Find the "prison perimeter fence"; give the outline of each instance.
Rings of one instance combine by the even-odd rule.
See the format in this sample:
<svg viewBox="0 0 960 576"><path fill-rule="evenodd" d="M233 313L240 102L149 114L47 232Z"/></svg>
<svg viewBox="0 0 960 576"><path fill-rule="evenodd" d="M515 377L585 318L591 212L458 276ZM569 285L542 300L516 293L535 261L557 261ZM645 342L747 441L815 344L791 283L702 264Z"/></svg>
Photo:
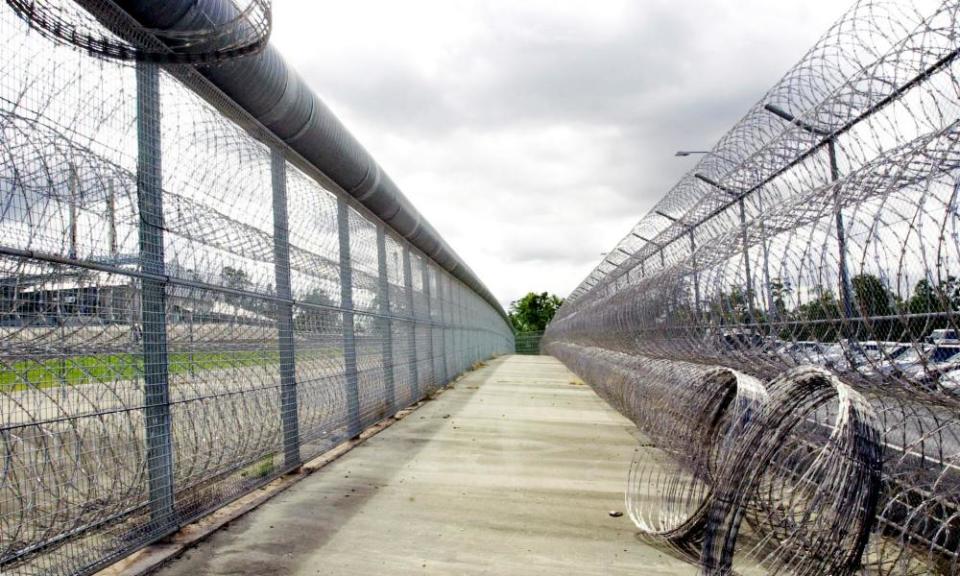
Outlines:
<svg viewBox="0 0 960 576"><path fill-rule="evenodd" d="M161 3L54 0L39 2L0 2L0 339L0 574L85 574L93 571L264 484L433 392L481 359L514 349L513 334L497 301L269 44L270 2L174 1Z"/></svg>
<svg viewBox="0 0 960 576"><path fill-rule="evenodd" d="M611 250L565 302L546 331L543 345L639 426L648 447L633 465L627 493L630 515L644 534L700 564L708 575L759 570L779 574L960 574L960 185L960 4L954 1L863 0L856 3Z"/></svg>

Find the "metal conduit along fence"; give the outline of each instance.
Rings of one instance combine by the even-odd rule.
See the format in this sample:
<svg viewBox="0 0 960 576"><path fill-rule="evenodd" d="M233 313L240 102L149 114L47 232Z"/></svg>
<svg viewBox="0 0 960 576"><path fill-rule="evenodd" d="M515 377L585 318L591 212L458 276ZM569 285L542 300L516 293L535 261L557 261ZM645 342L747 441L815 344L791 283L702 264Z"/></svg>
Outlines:
<svg viewBox="0 0 960 576"><path fill-rule="evenodd" d="M0 5L0 249L0 573L15 575L87 574L262 485L431 393L482 358L514 350L513 336L501 307L406 202L379 212L357 199L375 187L345 189L185 62L206 62L222 75L215 62L263 49L265 29L259 19L252 35L212 30L207 38L171 47L129 20L92 17L73 2L8 2ZM325 158L335 168L360 156L336 155L338 143L316 138L310 146L334 146ZM278 56L270 50L229 65L253 65ZM40 20L38 14L59 15L60 25ZM85 7L116 8L110 3L90 1ZM328 113L315 107L311 118Z"/></svg>
<svg viewBox="0 0 960 576"><path fill-rule="evenodd" d="M627 493L630 516L649 538L675 548L710 574L757 571L781 574L960 574L960 123L960 3L953 1L899 1L859 0L622 239L569 297L545 332L544 345L640 427L648 445L633 464Z"/></svg>

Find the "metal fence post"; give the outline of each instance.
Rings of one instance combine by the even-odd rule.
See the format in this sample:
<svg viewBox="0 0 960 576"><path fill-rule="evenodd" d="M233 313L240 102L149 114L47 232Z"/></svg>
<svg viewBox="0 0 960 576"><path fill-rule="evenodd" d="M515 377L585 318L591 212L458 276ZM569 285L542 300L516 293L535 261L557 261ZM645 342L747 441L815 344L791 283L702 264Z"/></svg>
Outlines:
<svg viewBox="0 0 960 576"><path fill-rule="evenodd" d="M834 187L835 223L838 243L839 271L839 280L843 309L844 318L849 322L854 316L853 306L854 298L848 271L847 259L846 236L842 208L838 199L838 188ZM840 177L836 154L835 140L831 138L827 143L831 182L839 181Z"/></svg>
<svg viewBox="0 0 960 576"><path fill-rule="evenodd" d="M459 281L456 285L455 296L456 294L456 321L457 327L455 335L455 346L457 350L458 360L458 372L465 372L469 365L466 359L465 346L465 335L463 329L462 291Z"/></svg>
<svg viewBox="0 0 960 576"><path fill-rule="evenodd" d="M415 315L415 308L414 293L412 279L412 269L410 253L408 246L404 243L403 250L403 265L405 289L406 294L410 326L410 361L412 381L411 388L412 399L415 401L419 399L419 372L417 360L417 356L416 335L417 327Z"/></svg>
<svg viewBox="0 0 960 576"><path fill-rule="evenodd" d="M746 283L746 293L744 295L748 308L748 312L752 323L757 322L754 304L754 290L755 288L751 271L749 248L748 226L747 224L745 204L743 194L738 197L740 229L741 227L742 245Z"/></svg>
<svg viewBox="0 0 960 576"><path fill-rule="evenodd" d="M470 329L471 355L471 359L475 362L479 360L481 355L480 350L479 334L474 322L476 317L474 308L471 306L469 318Z"/></svg>
<svg viewBox="0 0 960 576"><path fill-rule="evenodd" d="M290 276L286 187L286 162L283 152L277 149L271 149L271 172L273 196L275 279L278 300L277 307L278 341L280 384L280 405L284 455L284 469L296 469L301 463L299 439L298 404L295 368L295 356L293 326L293 312Z"/></svg>
<svg viewBox="0 0 960 576"><path fill-rule="evenodd" d="M462 295L463 301L464 346L467 352L466 368L470 370L477 359L475 349L475 336L474 327L472 323L473 317L472 304L470 296L465 289Z"/></svg>
<svg viewBox="0 0 960 576"><path fill-rule="evenodd" d="M460 298L461 306L461 324L463 325L461 347L462 345L464 356L464 369L469 370L472 366L474 360L471 349L471 342L472 334L468 327L469 317L469 312L468 303L465 299L465 292L461 286Z"/></svg>
<svg viewBox="0 0 960 576"><path fill-rule="evenodd" d="M144 362L144 407L149 504L152 522L156 527L174 524L174 477L171 416L167 362L165 277L163 235L164 229L162 187L159 69L156 64L139 62L136 69L137 87L137 126L138 148L137 182L138 206L140 215L139 238L140 263L143 274L141 297L142 331L142 346Z"/></svg>
<svg viewBox="0 0 960 576"><path fill-rule="evenodd" d="M699 277L699 268L697 262L695 231L695 227L688 224L681 219L670 215L662 211L656 210L654 212L664 218L685 228L689 237L690 245L691 262L693 270L694 303L695 321L700 323L701 319L701 311ZM626 276L626 284L629 284L629 271ZM641 259L641 272L643 261ZM619 290L619 286L614 288Z"/></svg>
<svg viewBox="0 0 960 576"><path fill-rule="evenodd" d="M702 320L701 307L701 300L699 276L699 269L696 257L696 242L693 228L689 228L688 232L690 241L690 245L692 264L694 271L693 276L694 292L695 308L696 322L698 323Z"/></svg>
<svg viewBox="0 0 960 576"><path fill-rule="evenodd" d="M842 313L845 318L840 330L847 332L848 324L854 316L854 297L849 276L847 261L846 234L845 230L842 207L839 202L839 189L834 187L833 195L835 215L835 224L838 244L840 297L842 301ZM827 149L830 175L830 183L836 183L840 178L836 149L836 134L826 129L815 126L772 104L766 103L764 109L816 136L824 137Z"/></svg>
<svg viewBox="0 0 960 576"><path fill-rule="evenodd" d="M344 199L337 197L337 215L339 246L339 264L341 295L342 339L347 402L348 436L352 438L358 436L362 430L360 413L356 348L352 290L352 268L350 250L349 208Z"/></svg>
<svg viewBox="0 0 960 576"><path fill-rule="evenodd" d="M379 311L381 315L378 322L381 339L381 347L383 372L385 387L385 400L389 414L393 414L396 408L393 357L392 324L390 316L391 310L389 298L390 290L387 263L385 226L381 223L377 225L378 284Z"/></svg>
<svg viewBox="0 0 960 576"><path fill-rule="evenodd" d="M754 293L755 285L753 280L750 262L748 228L744 198L746 193L733 190L700 173L695 173L694 177L707 184L736 199L739 210L739 218L746 285L746 291L744 298L746 302L751 323L757 323L757 318L754 303Z"/></svg>
<svg viewBox="0 0 960 576"><path fill-rule="evenodd" d="M429 268L428 262L424 261L421 270L423 288L425 305L426 330L427 334L426 340L427 344L427 358L429 362L429 374L428 383L436 384L436 377L433 335L433 324L431 300L431 292Z"/></svg>
<svg viewBox="0 0 960 576"><path fill-rule="evenodd" d="M441 346L442 364L442 373L443 383L446 384L450 382L450 375L448 361L448 351L449 349L447 340L449 333L449 324L447 316L449 312L449 306L446 302L449 280L444 273L439 273L437 277L437 286L439 294L438 298L440 313Z"/></svg>

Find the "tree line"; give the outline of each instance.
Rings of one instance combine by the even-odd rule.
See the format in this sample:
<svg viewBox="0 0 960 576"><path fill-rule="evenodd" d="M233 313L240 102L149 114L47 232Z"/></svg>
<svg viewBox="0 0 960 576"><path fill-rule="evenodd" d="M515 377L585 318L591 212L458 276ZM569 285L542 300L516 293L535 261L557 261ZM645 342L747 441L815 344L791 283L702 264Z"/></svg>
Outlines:
<svg viewBox="0 0 960 576"><path fill-rule="evenodd" d="M936 329L956 328L953 316L960 308L960 282L954 275L935 283L928 278L918 281L909 297L903 298L892 292L878 276L864 273L850 278L850 289L852 298L850 318L845 320L845 306L834 290L819 285L812 290L813 298L799 302L791 309L787 304L794 291L789 282L776 277L770 281L770 310L756 309L751 312L748 303L753 296L740 287L733 287L709 302L709 316L723 325L751 324L774 326L773 331L783 338L802 340L833 341L847 337L853 338L898 341L919 341Z"/></svg>
<svg viewBox="0 0 960 576"><path fill-rule="evenodd" d="M563 303L563 299L553 294L529 292L521 298L510 303L508 316L515 332L536 332L543 331L552 319L557 311Z"/></svg>

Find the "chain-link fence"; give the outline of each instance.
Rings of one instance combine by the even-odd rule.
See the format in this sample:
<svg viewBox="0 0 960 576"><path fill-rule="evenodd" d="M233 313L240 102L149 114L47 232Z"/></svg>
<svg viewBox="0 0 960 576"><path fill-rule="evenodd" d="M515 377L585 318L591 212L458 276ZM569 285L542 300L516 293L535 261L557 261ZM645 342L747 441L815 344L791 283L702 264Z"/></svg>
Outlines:
<svg viewBox="0 0 960 576"><path fill-rule="evenodd" d="M717 575L754 564L775 573L846 574L856 570L882 574L960 574L960 220L957 195L960 190L960 40L960 5L956 1L859 1L824 36L608 254L565 302L547 331L545 346L638 424L652 446L634 466L628 491L632 517L647 535L673 545Z"/></svg>
<svg viewBox="0 0 960 576"><path fill-rule="evenodd" d="M264 484L444 385L479 359L514 350L512 334L502 310L468 270L396 191L393 204L378 212L377 185L344 189L336 167L349 167L356 156L338 156L327 140L310 140L317 130L279 135L264 117L236 104L204 76L229 75L279 59L275 52L204 69L155 63L202 60L200 53L164 58L166 40L149 52L137 52L131 30L152 39L139 27L103 26L100 19L83 20L81 29L98 34L100 46L129 46L128 59L62 40L65 34L42 33L35 17L45 3L7 2L0 6L0 314L0 573L17 575L87 573ZM302 112L289 101L292 80L278 90L285 96L263 113ZM332 117L300 92L311 122ZM302 152L325 146L323 173ZM48 2L54 9L80 11L72 2ZM253 94L263 83L253 82L244 93ZM255 34L242 47L261 42ZM89 1L91 9L112 4Z"/></svg>
<svg viewBox="0 0 960 576"><path fill-rule="evenodd" d="M541 352L540 345L543 334L543 331L529 331L527 332L518 332L514 334L515 344L515 353L523 355L539 355Z"/></svg>

